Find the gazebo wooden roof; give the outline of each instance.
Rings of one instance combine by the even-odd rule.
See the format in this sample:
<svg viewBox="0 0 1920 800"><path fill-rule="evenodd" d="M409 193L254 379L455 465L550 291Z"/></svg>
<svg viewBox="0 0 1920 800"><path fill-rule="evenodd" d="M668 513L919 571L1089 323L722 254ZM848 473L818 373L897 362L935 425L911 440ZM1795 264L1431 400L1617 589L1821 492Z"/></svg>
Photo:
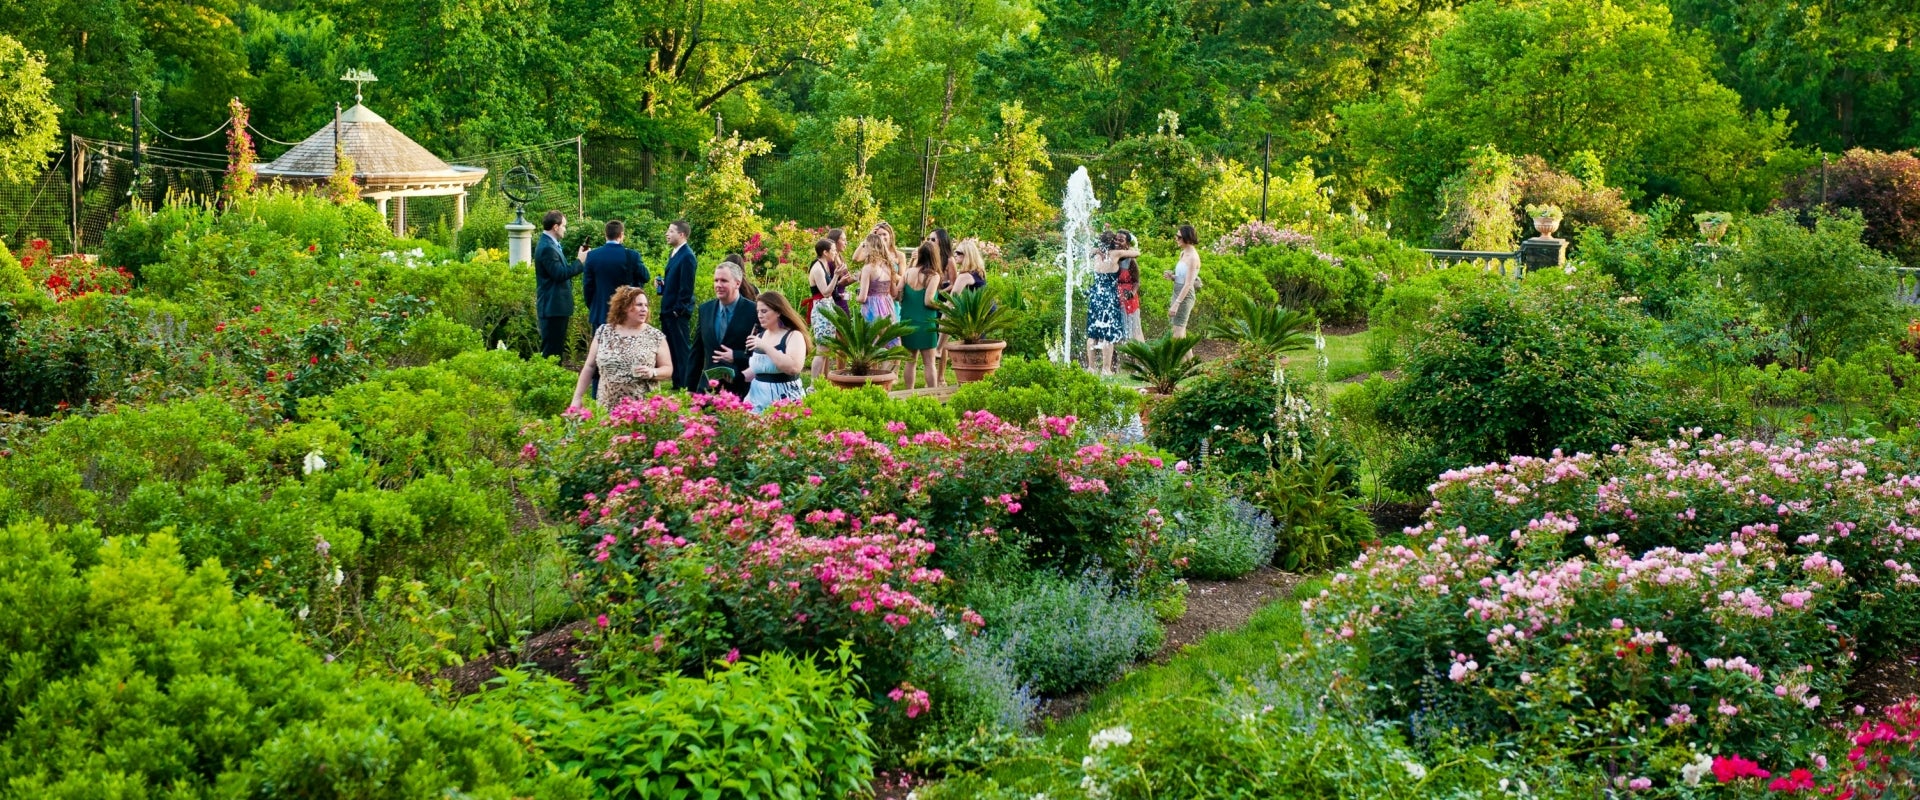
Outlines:
<svg viewBox="0 0 1920 800"><path fill-rule="evenodd" d="M362 197L375 200L413 196L439 196L465 194L467 188L483 180L488 170L478 167L450 165L403 134L361 103L339 114L338 139L341 152L354 160L356 181L362 185ZM266 178L294 181L325 181L335 170L335 125L331 124L320 129L274 161L256 168L257 174Z"/></svg>

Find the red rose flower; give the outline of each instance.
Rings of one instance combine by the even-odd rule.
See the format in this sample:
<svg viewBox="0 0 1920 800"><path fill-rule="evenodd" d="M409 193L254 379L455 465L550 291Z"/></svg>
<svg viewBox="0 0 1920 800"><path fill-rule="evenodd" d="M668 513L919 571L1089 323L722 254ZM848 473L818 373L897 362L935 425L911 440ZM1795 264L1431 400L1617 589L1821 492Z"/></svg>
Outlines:
<svg viewBox="0 0 1920 800"><path fill-rule="evenodd" d="M216 325L214 330L217 332L222 332L226 329L224 323L220 323Z"/></svg>
<svg viewBox="0 0 1920 800"><path fill-rule="evenodd" d="M318 365L319 359L317 356L312 356L314 357L310 357L310 364Z"/></svg>

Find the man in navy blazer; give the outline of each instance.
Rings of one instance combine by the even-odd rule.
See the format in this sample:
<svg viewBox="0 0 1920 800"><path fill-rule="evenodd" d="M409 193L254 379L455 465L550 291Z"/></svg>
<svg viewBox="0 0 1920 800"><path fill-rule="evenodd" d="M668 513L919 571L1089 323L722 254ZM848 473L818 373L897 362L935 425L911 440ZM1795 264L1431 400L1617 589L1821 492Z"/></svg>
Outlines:
<svg viewBox="0 0 1920 800"><path fill-rule="evenodd" d="M745 373L749 365L750 354L745 343L757 324L757 304L741 294L745 276L737 264L727 261L716 266L714 273L715 298L701 305L694 348L697 362L692 392L705 394L709 389L703 371L716 367L727 367L733 370L733 377L721 382L718 389L744 398L749 388Z"/></svg>
<svg viewBox="0 0 1920 800"><path fill-rule="evenodd" d="M690 225L684 220L676 220L668 226L665 237L671 253L661 283L660 328L664 333L674 365L673 386L682 390L704 385L704 381L696 377L706 368L706 359L693 359L691 336L691 319L695 310L694 293L697 259L689 245Z"/></svg>
<svg viewBox="0 0 1920 800"><path fill-rule="evenodd" d="M617 289L623 286L646 287L651 279L641 254L624 246L625 226L621 220L607 222L605 228L606 244L589 252L584 259L583 291L589 308L590 324L589 330L594 331L607 322L610 300Z"/></svg>
<svg viewBox="0 0 1920 800"><path fill-rule="evenodd" d="M533 260L536 277L536 307L542 356L564 357L568 330L574 310L573 278L584 270L581 260L589 252L583 244L573 261L568 261L564 256L561 243L566 233L566 217L562 211L547 211L542 222L543 232L537 241Z"/></svg>

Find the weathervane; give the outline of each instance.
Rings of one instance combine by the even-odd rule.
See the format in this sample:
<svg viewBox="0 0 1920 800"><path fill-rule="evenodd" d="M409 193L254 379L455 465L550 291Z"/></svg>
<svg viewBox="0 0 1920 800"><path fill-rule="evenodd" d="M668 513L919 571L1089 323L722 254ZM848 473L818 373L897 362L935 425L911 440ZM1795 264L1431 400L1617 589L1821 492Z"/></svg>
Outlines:
<svg viewBox="0 0 1920 800"><path fill-rule="evenodd" d="M378 81L377 77L367 69L354 68L349 70L342 76L341 81L353 82L356 86L356 104L361 104L363 83Z"/></svg>

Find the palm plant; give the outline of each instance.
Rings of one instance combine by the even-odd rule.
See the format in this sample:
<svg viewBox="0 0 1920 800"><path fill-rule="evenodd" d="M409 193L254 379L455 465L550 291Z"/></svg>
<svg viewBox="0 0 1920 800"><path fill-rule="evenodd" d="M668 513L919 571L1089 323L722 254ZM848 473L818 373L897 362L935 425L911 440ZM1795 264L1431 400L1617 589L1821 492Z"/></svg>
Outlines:
<svg viewBox="0 0 1920 800"><path fill-rule="evenodd" d="M938 331L961 343L971 345L989 341L998 341L998 337L1012 329L1014 320L1011 312L1000 305L1000 292L997 286L947 295L938 305L940 315L937 321Z"/></svg>
<svg viewBox="0 0 1920 800"><path fill-rule="evenodd" d="M1152 393L1170 396L1181 381L1197 373L1200 366L1199 362L1191 358L1192 351L1201 339L1197 336L1172 337L1168 335L1149 341L1128 341L1119 346L1119 353L1127 359L1127 368L1131 376L1147 384Z"/></svg>
<svg viewBox="0 0 1920 800"><path fill-rule="evenodd" d="M909 352L898 344L900 338L918 331L917 326L902 323L885 317L868 320L863 313L828 307L824 314L835 330L833 337L815 343L823 352L845 364L849 375L864 376L884 372L884 368L909 356Z"/></svg>
<svg viewBox="0 0 1920 800"><path fill-rule="evenodd" d="M1241 298L1236 315L1214 322L1207 333L1211 336L1229 340L1274 353L1281 353L1311 348L1318 322L1313 313L1291 310L1278 306L1267 306L1251 298Z"/></svg>

